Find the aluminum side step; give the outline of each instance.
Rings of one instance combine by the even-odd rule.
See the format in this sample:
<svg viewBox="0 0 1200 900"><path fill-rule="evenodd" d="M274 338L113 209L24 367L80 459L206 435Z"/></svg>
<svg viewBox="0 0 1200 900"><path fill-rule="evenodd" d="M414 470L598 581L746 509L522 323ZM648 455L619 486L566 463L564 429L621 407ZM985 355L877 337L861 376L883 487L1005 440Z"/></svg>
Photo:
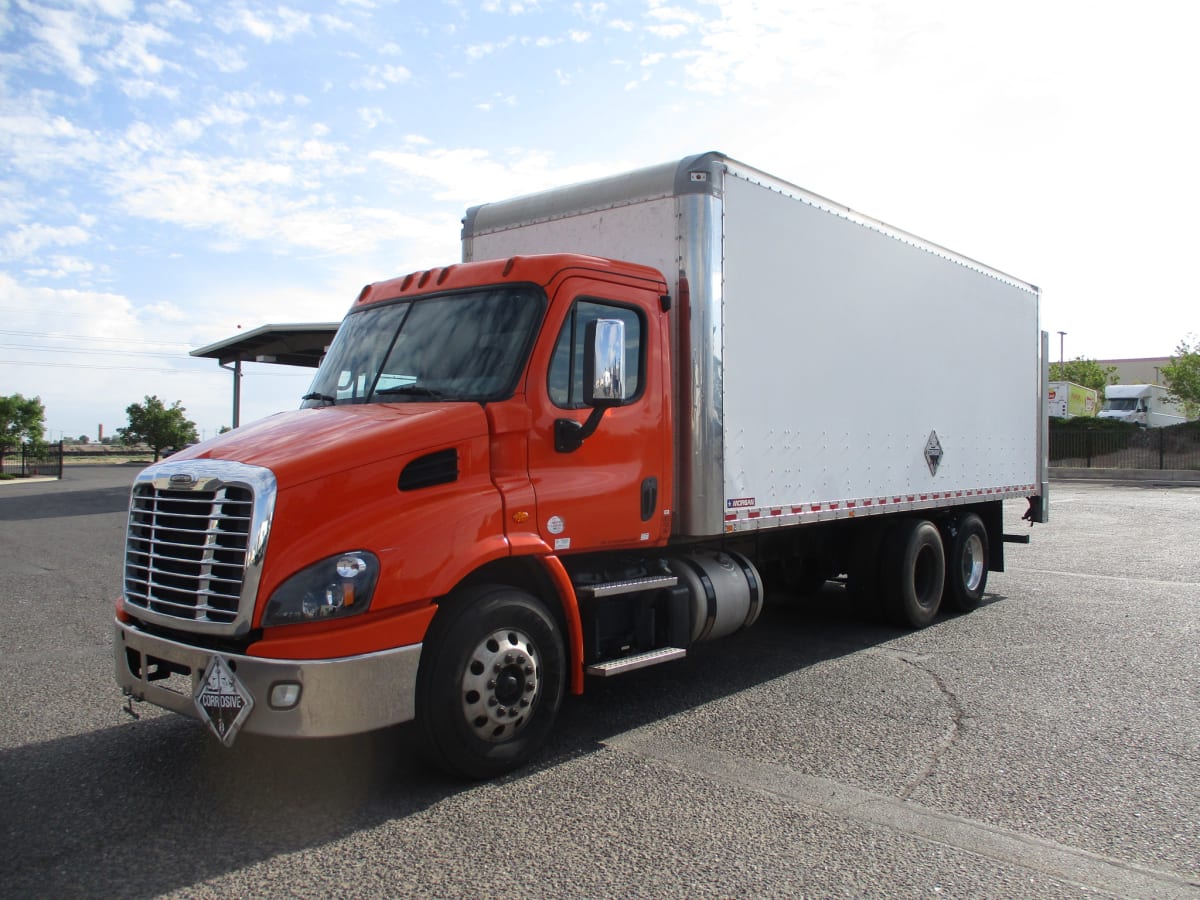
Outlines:
<svg viewBox="0 0 1200 900"><path fill-rule="evenodd" d="M577 585L575 589L578 596L597 598L672 587L678 583L678 577L671 575L653 576L622 581L591 585Z"/></svg>
<svg viewBox="0 0 1200 900"><path fill-rule="evenodd" d="M668 647L590 665L586 667L587 674L603 677L608 677L685 657L687 652L684 648Z"/></svg>

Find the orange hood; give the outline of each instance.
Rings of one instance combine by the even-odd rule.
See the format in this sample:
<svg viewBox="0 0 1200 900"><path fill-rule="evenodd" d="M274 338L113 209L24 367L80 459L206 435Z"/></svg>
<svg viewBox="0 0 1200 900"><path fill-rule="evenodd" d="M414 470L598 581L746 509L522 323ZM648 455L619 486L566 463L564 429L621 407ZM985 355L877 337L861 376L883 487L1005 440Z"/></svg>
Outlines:
<svg viewBox="0 0 1200 900"><path fill-rule="evenodd" d="M327 474L442 447L487 434L487 415L479 404L466 402L450 404L418 403L331 406L280 413L228 432L169 457L172 461L190 459L225 459L265 467L273 472L280 488L295 486Z"/></svg>

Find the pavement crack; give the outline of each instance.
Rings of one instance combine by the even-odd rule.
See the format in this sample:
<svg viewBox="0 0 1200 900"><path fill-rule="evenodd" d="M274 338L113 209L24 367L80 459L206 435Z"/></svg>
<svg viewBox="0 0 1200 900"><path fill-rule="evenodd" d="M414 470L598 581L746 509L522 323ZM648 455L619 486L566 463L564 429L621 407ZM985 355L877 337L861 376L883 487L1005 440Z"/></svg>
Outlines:
<svg viewBox="0 0 1200 900"><path fill-rule="evenodd" d="M940 741L931 754L926 766L907 783L899 794L900 799L908 800L919 787L930 779L944 757L958 742L962 734L965 717L965 711L959 697L947 684L944 678L937 672L923 664L927 657L916 658L908 654L897 653L891 655L903 664L921 672L930 678L945 700L950 712L950 722Z"/></svg>

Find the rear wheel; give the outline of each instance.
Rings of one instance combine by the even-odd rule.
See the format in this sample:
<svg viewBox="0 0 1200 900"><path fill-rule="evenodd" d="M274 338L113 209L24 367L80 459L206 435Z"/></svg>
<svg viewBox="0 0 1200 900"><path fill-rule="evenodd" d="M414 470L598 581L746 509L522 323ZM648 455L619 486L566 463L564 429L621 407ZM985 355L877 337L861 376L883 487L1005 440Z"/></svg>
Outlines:
<svg viewBox="0 0 1200 900"><path fill-rule="evenodd" d="M946 542L947 557L945 587L942 600L958 611L968 612L977 608L981 602L987 582L989 561L989 544L987 531L980 517L970 512L952 526Z"/></svg>
<svg viewBox="0 0 1200 900"><path fill-rule="evenodd" d="M905 519L896 522L890 527L884 542L881 572L885 614L891 623L900 627L923 628L932 623L940 607L945 579L945 556L941 536L936 526L927 520Z"/></svg>
<svg viewBox="0 0 1200 900"><path fill-rule="evenodd" d="M446 601L435 618L424 646L417 685L416 718L425 756L434 765L450 773L472 778L489 778L522 766L538 751L548 737L564 693L566 664L561 627L541 602L526 592L505 586L489 585L470 588Z"/></svg>

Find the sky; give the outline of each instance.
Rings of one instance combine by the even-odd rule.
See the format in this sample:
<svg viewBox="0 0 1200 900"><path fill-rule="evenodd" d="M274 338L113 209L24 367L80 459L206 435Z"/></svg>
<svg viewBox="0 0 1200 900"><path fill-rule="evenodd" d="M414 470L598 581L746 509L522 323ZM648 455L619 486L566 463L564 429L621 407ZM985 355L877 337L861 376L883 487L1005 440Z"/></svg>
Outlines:
<svg viewBox="0 0 1200 900"><path fill-rule="evenodd" d="M1106 359L1166 356L1200 328L1200 310L1193 272L1200 235L1200 125L1198 119L1200 4L1146 0L1138 4L1065 0L876 0L615 0L609 3L536 0L345 0L317 3L237 0L0 0L0 393L41 397L49 439L107 436L127 423L125 408L147 395L182 404L205 438L231 422L232 375L187 352L266 324L339 321L364 284L459 260L461 215L473 205L715 150L1039 286L1053 357ZM242 388L242 423L297 406L313 371L247 363Z"/></svg>

